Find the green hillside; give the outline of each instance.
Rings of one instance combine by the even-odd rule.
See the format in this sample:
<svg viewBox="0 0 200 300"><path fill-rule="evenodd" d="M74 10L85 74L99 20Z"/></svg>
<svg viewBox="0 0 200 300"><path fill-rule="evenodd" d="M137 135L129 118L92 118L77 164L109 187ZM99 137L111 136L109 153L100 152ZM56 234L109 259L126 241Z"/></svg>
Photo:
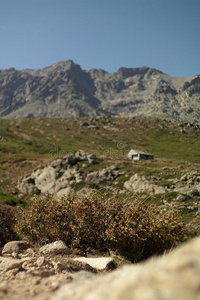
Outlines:
<svg viewBox="0 0 200 300"><path fill-rule="evenodd" d="M180 178L183 173L200 170L200 129L198 125L190 124L180 124L168 121L150 118L119 118L98 117L94 118L41 119L5 120L0 120L0 199L2 202L14 205L19 204L23 204L29 199L21 196L16 188L17 183L20 178L34 169L39 165L44 166L49 162L81 149L95 154L98 160L98 164L89 166L88 171L100 170L109 165L116 164L124 174L118 177L112 186L119 190L123 188L124 181L136 173L147 176L154 176L160 185L170 187L170 179L176 178ZM154 154L155 159L152 161L141 161L134 163L127 159L127 154L130 149L137 149ZM187 208L189 204L200 200L198 192L194 192L194 198L189 197L187 201L187 207L182 204L181 210L184 220L191 220L197 212L196 208L190 211ZM146 197L147 201L154 201L159 204L164 200L169 201L174 197L174 192L160 196L158 195L151 197ZM75 187L75 190L81 189L82 185Z"/></svg>

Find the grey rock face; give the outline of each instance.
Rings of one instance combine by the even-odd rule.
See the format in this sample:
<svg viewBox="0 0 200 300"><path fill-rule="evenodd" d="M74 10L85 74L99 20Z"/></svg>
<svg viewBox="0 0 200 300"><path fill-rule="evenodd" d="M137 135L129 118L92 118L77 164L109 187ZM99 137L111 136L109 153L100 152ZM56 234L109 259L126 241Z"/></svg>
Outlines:
<svg viewBox="0 0 200 300"><path fill-rule="evenodd" d="M200 104L199 100L200 88L200 75L194 76L190 78L173 78L155 69L145 67L137 68L120 68L117 73L112 74L101 70L82 70L80 66L71 61L64 61L40 70L26 70L18 71L12 68L7 70L0 70L0 118L28 118L35 117L39 118L50 117L66 117L95 116L103 114L115 116L151 116L168 119L194 122L199 120L200 112ZM97 129L94 125L90 125L90 129ZM180 129L184 132L184 128Z"/></svg>

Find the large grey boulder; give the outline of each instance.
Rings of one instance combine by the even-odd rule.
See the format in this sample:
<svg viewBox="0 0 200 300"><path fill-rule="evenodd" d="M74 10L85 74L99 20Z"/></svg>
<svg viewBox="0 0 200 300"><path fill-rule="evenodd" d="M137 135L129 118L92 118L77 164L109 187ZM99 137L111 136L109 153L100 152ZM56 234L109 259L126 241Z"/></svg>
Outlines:
<svg viewBox="0 0 200 300"><path fill-rule="evenodd" d="M54 191L56 175L56 172L54 168L53 167L49 165L43 169L38 169L34 174L35 180L35 184L39 190L43 193L50 192L48 193L53 193Z"/></svg>
<svg viewBox="0 0 200 300"><path fill-rule="evenodd" d="M117 177L118 175L117 168L116 166L112 166L103 169L99 171L95 171L87 174L85 181L87 183L97 184L101 184L107 182L114 181Z"/></svg>
<svg viewBox="0 0 200 300"><path fill-rule="evenodd" d="M82 178L76 168L70 168L66 170L65 170L60 178L57 179L55 183L55 193L56 193L60 190L69 187L75 183L81 182L82 180Z"/></svg>
<svg viewBox="0 0 200 300"><path fill-rule="evenodd" d="M200 299L200 254L200 238L197 238L166 255L159 258L155 258L136 265L127 265L122 268L102 276L95 277L91 280L87 279L77 283L76 282L64 285L51 297L51 300L107 300L122 300L120 299L132 300L196 300Z"/></svg>
<svg viewBox="0 0 200 300"><path fill-rule="evenodd" d="M20 181L19 181L17 186L21 193L29 195L37 194L41 192L37 187L35 184L35 178L32 177L32 175L28 175L26 176Z"/></svg>
<svg viewBox="0 0 200 300"><path fill-rule="evenodd" d="M146 177L136 173L130 179L124 183L124 188L130 191L137 193L141 193L156 194L163 194L166 192L164 188L153 183L146 178Z"/></svg>
<svg viewBox="0 0 200 300"><path fill-rule="evenodd" d="M43 168L39 167L30 174L27 174L22 180L18 182L18 186L17 186L21 193L29 195L37 194L42 193L47 193L54 194L55 197L59 198L63 195L67 195L71 191L74 184L82 182L83 178L79 172L77 163L79 162L86 161L90 164L94 164L96 157L94 154L90 153L80 150L75 153L75 155L69 154L65 155L62 159L60 158L55 160L45 167Z"/></svg>
<svg viewBox="0 0 200 300"><path fill-rule="evenodd" d="M173 184L174 182L173 190L180 193L184 194L188 194L188 195L192 194L195 190L199 192L200 194L200 172L196 171L193 171L186 174L183 174L179 180L178 179L174 179Z"/></svg>

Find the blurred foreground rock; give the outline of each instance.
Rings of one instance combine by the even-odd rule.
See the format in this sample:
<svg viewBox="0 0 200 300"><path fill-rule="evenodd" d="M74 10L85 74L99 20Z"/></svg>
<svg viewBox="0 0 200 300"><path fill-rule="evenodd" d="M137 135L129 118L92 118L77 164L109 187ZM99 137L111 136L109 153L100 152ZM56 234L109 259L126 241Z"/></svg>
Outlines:
<svg viewBox="0 0 200 300"><path fill-rule="evenodd" d="M131 300L195 300L200 299L200 238L197 238L163 257L151 259L146 262L135 265L131 265L125 266L121 269L112 272L103 276L96 277L91 281L86 280L78 285L75 283L67 284L62 287L52 296L51 300L66 300L70 299L77 300L120 300L122 299Z"/></svg>
<svg viewBox="0 0 200 300"><path fill-rule="evenodd" d="M123 299L130 300L200 300L200 238L196 238L161 257L150 259L142 263L130 265L126 265L118 270L100 273L96 268L100 261L105 265L111 262L112 258L76 258L63 253L58 255L45 254L30 248L18 250L18 258L16 258L13 252L10 257L0 256L0 299L3 300L72 300L119 300ZM59 241L58 248L62 245ZM6 250L9 246L4 246Z"/></svg>

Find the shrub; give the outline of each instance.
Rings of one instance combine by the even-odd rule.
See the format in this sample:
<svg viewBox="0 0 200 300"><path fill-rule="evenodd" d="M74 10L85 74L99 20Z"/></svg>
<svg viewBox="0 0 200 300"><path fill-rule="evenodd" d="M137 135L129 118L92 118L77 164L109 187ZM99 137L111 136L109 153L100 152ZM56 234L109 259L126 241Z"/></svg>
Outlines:
<svg viewBox="0 0 200 300"><path fill-rule="evenodd" d="M29 206L27 210L21 209L21 214L16 224L16 231L18 232L19 236L24 238L33 243L44 244L55 241L59 239L65 240L66 244L71 242L71 237L67 238L70 234L70 212L66 210L70 206L64 201L58 201L54 199L51 195L47 194L44 198L44 196L39 197L35 196L34 200Z"/></svg>
<svg viewBox="0 0 200 300"><path fill-rule="evenodd" d="M178 223L178 217L174 210L170 209L165 212L160 209L150 205L145 204L137 200L131 202L119 200L115 197L109 199L99 194L94 193L89 196L80 198L71 196L58 201L48 194L46 197L35 198L29 209L24 211L16 226L18 234L30 242L42 244L61 239L77 253L82 254L92 249L102 252L114 250L124 254L131 254L134 260L138 260L146 258L154 254L160 254L174 246L185 238L182 227Z"/></svg>
<svg viewBox="0 0 200 300"><path fill-rule="evenodd" d="M1 203L0 204L0 247L1 247L8 242L15 239L18 239L17 235L15 231L15 226L16 212L11 208Z"/></svg>

